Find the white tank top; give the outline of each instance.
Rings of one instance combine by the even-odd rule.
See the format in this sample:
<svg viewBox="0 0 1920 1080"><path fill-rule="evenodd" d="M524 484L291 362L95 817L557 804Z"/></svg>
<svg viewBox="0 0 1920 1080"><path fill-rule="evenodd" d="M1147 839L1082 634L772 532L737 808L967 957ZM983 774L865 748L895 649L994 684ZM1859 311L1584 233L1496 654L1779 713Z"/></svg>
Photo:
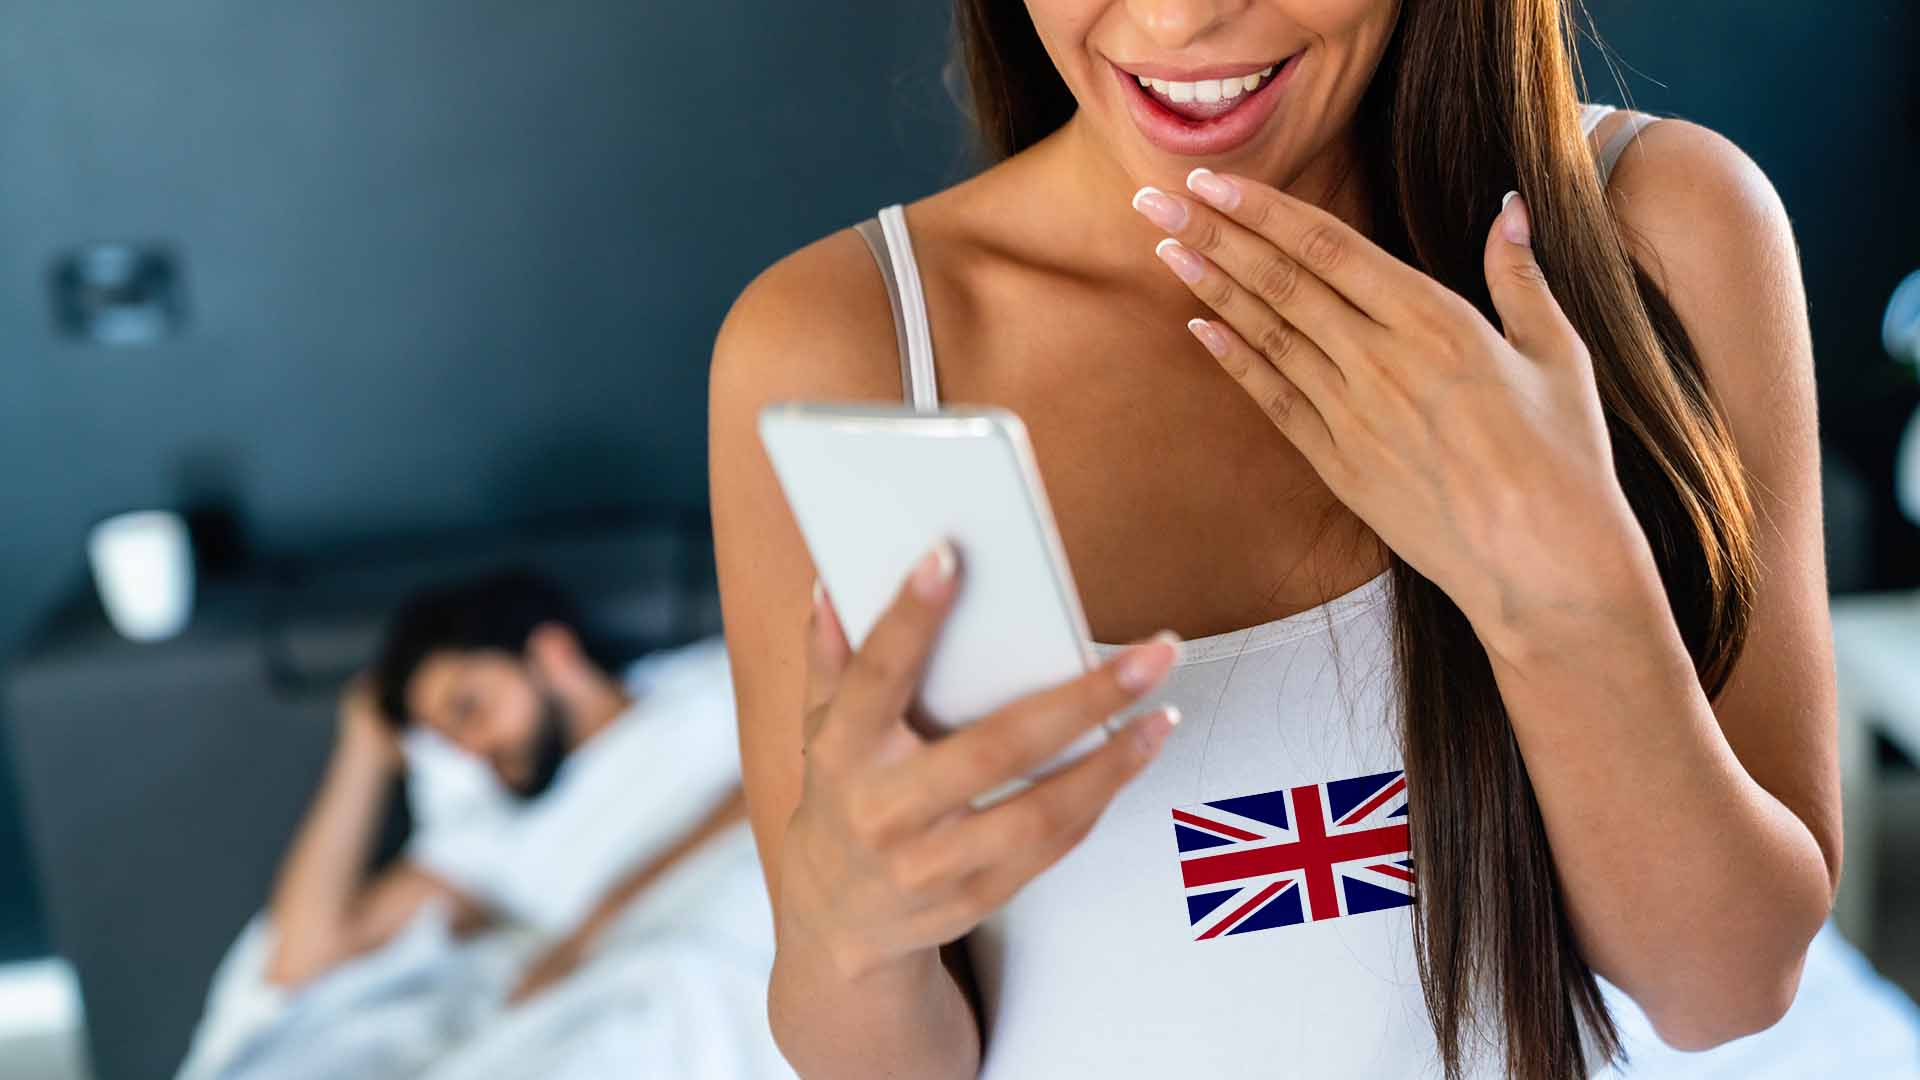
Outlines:
<svg viewBox="0 0 1920 1080"><path fill-rule="evenodd" d="M1035 877L968 935L987 1029L980 1077L990 1080L1270 1076L1407 1078L1442 1074L1415 967L1405 793L1391 644L1390 576L1385 572L1338 598L1281 619L1185 641L1183 658L1149 700L1175 702L1184 716L1154 760L1118 793L1089 834L1063 858ZM924 299L902 209L897 203L857 226L873 250L893 298L906 399L922 411L939 407ZM1634 114L1597 157L1603 184L1620 152L1652 117ZM1489 1043L1467 1069L1468 1076L1500 1076L1499 1048ZM1581 119L1588 135L1612 107L1587 105ZM1102 658L1124 646L1095 642Z"/></svg>

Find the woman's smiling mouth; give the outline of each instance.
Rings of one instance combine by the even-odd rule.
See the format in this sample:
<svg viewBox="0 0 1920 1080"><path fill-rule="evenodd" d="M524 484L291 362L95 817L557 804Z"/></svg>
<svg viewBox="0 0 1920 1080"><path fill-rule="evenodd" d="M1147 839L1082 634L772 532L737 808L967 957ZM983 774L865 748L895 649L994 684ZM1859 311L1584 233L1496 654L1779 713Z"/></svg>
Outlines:
<svg viewBox="0 0 1920 1080"><path fill-rule="evenodd" d="M1161 150L1186 156L1224 153L1248 141L1259 129L1277 106L1280 89L1298 65L1300 54L1266 65L1219 65L1212 68L1177 70L1161 64L1110 64L1122 86L1129 113L1144 136Z"/></svg>
<svg viewBox="0 0 1920 1080"><path fill-rule="evenodd" d="M1196 122L1218 116L1234 108L1242 94L1254 91L1261 82L1273 73L1275 65L1269 65L1256 73L1192 81L1173 81L1136 75L1140 84L1149 88L1151 93L1173 112Z"/></svg>

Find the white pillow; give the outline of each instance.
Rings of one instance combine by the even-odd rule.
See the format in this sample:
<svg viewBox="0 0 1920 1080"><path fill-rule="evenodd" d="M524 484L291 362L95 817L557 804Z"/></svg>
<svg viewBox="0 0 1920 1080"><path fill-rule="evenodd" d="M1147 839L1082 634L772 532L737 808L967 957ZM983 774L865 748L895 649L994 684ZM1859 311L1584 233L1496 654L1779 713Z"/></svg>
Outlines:
<svg viewBox="0 0 1920 1080"><path fill-rule="evenodd" d="M728 795L741 780L734 703L723 637L713 636L648 654L630 666L622 677L635 703L615 721L569 755L548 792L524 804L508 793L485 764L429 731L410 731L405 741L415 830L407 855L496 910L550 932L563 933L577 924L621 877L672 846Z"/></svg>

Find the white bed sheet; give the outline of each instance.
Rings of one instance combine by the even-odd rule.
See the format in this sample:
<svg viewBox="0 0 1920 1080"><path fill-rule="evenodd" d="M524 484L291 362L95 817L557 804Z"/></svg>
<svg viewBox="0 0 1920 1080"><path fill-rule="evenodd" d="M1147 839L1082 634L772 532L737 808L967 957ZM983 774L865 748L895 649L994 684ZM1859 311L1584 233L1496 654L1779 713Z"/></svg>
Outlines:
<svg viewBox="0 0 1920 1080"><path fill-rule="evenodd" d="M1680 1052L1660 1042L1644 1012L1618 988L1602 980L1602 988L1630 1055L1628 1068L1602 1070L1596 1080L1735 1080L1813 1080L1817 1078L1892 1080L1920 1077L1920 1009L1904 992L1873 970L1872 966L1829 920L1811 942L1797 997L1781 1020L1769 1029L1702 1052Z"/></svg>
<svg viewBox="0 0 1920 1080"><path fill-rule="evenodd" d="M452 937L444 905L429 905L383 948L342 965L291 997L261 978L271 941L271 924L257 915L232 945L215 978L209 1006L178 1080L316 1080L349 1076L362 1080L457 1080L521 1076L581 1080L605 1077L696 1077L717 1080L790 1080L794 1077L766 1027L765 998L773 951L770 915L750 830L744 820L725 830L673 869L611 925L581 969L524 1004L508 1007L504 998L542 947L542 938L524 931L494 931L463 942Z"/></svg>

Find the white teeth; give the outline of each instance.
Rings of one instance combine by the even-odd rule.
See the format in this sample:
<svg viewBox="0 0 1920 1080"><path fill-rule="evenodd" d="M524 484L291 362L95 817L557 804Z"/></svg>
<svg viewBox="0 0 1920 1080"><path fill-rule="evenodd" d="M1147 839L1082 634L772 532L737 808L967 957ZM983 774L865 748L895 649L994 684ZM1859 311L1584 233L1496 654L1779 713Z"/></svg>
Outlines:
<svg viewBox="0 0 1920 1080"><path fill-rule="evenodd" d="M1259 72L1223 79L1180 82L1137 76L1141 84L1177 103L1195 102L1210 103L1233 99L1255 90L1263 80L1272 74L1277 65L1271 65Z"/></svg>

